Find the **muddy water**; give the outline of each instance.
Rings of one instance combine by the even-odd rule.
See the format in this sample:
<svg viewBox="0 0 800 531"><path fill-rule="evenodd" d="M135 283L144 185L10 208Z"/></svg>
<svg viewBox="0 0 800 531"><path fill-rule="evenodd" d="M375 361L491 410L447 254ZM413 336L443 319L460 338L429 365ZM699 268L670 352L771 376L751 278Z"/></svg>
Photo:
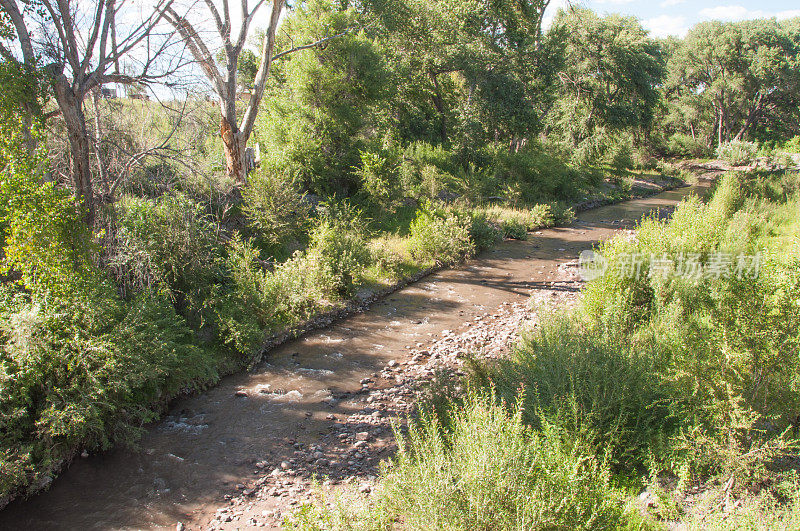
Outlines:
<svg viewBox="0 0 800 531"><path fill-rule="evenodd" d="M218 386L201 395L176 401L168 415L150 428L141 443L141 451L117 450L77 461L55 481L49 491L25 501L14 502L0 513L0 529L124 529L175 528L176 522L195 523L204 519L253 473L253 463L262 460L279 463L289 451L289 439L310 443L335 428L335 421L328 420L330 414L347 415L352 404L336 399L344 392L359 390L361 379L372 376L391 360L407 358L407 346L426 340L498 307L505 302L519 302L550 283L559 265L575 259L581 251L631 225L645 213L658 209L666 212L695 188L685 188L650 197L582 213L572 226L533 233L527 242L506 242L459 267L433 275L376 303L367 311L274 349L255 371L225 378Z"/></svg>

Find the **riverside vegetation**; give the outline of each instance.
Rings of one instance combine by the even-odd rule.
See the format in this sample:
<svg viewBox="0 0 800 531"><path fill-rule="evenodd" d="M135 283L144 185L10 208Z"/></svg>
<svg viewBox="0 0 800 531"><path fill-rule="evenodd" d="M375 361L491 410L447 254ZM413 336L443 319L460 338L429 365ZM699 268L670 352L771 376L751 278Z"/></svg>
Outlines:
<svg viewBox="0 0 800 531"><path fill-rule="evenodd" d="M488 364L473 362L465 381L442 380L426 393L407 437L399 433L400 451L386 466L371 499L355 511L352 504L306 506L292 524L301 529L385 529L399 527L434 529L558 528L571 529L659 529L679 523L687 528L794 528L800 525L800 480L797 469L800 362L800 260L797 219L800 202L800 173L726 173L707 205L694 197L681 203L670 220L644 219L633 237L621 236L599 246L610 265L606 274L586 285L580 307L573 312L548 314L536 328L523 332L511 358ZM654 273L645 268L639 277L621 275L627 255L666 256L676 260L684 253L699 253L704 264L716 251L735 254L763 252L759 276L732 275L692 277Z"/></svg>
<svg viewBox="0 0 800 531"><path fill-rule="evenodd" d="M576 9L559 12L549 30L541 30L542 6L456 0L347 2L315 0L300 3L285 17L277 52L331 35L338 37L275 62L253 135L263 148L259 168L241 185L224 172L217 109L193 93L163 104L132 98L86 100L93 111L90 166L96 197L86 198L75 187L64 122L53 111L52 80L43 56L35 69L3 53L0 68L2 287L0 291L0 503L47 487L62 466L83 450L98 451L119 444L132 445L173 396L203 389L258 359L267 338L432 267L454 264L505 238L525 238L530 230L572 221L575 205L622 200L688 177L665 159L717 155L732 165L786 166L798 150L799 20L700 24L683 41L651 39L636 19ZM693 201L681 207L671 223L646 220L634 241L610 243L607 252L710 252L715 249L773 248L758 280L719 279L696 284L646 279L628 282L607 277L588 286L582 313L559 318L526 336L516 358L498 366L476 367L470 394L425 412L385 481L387 495L352 524L458 527L603 526L635 519L622 501L647 477L664 518L671 515L661 478L679 477L681 489L715 478L733 478L725 496L764 484L762 505L794 500L796 484L789 473L771 467L793 451L797 355L796 174L761 172L726 176L709 207ZM5 10L0 12L0 38L15 51L12 22ZM237 64L241 86L253 86L252 60ZM341 515L310 513L307 521L334 523ZM724 65L723 71L706 80L703 61Z"/></svg>

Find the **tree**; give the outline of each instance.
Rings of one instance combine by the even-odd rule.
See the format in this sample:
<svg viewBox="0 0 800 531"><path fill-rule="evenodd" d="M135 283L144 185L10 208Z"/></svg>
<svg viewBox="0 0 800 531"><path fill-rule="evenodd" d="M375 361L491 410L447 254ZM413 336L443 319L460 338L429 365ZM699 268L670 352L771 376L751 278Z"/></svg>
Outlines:
<svg viewBox="0 0 800 531"><path fill-rule="evenodd" d="M708 108L714 113L705 135L710 145L715 140L719 143L751 137L777 137L776 130L797 134L800 123L798 119L798 106L800 102L800 62L798 42L792 39L791 22L782 25L773 19L747 21L734 23L708 22L696 25L681 43L669 62L669 78L666 92L671 105L692 109L694 115L702 115ZM687 119L683 129L693 129L695 125L693 121Z"/></svg>
<svg viewBox="0 0 800 531"><path fill-rule="evenodd" d="M90 141L84 111L84 100L93 90L107 83L145 84L163 80L182 65L180 55L168 56L173 43L169 33L156 34L165 9L169 8L173 0L159 0L151 13L135 20L134 9L126 9L127 0L95 0L78 2L71 0L0 0L7 24L13 29L0 44L0 52L6 60L18 63L27 71L33 71L41 65L48 78L68 135L74 193L81 199L87 222L93 224L95 208L99 199L94 190L90 165ZM22 58L12 52L8 37L14 38Z"/></svg>
<svg viewBox="0 0 800 531"><path fill-rule="evenodd" d="M204 37L186 17L179 15L174 9L166 8L167 18L176 29L199 64L219 99L221 117L220 134L223 140L227 175L240 185L246 184L248 167L246 147L254 127L273 61L291 53L323 44L338 35L329 36L312 43L298 46L274 56L277 29L281 15L286 5L286 0L273 0L268 26L262 37L258 68L254 77L251 95L245 106L241 121L237 112L237 92L239 88L238 77L240 62L252 22L266 0L258 0L251 10L247 0L242 0L242 18L235 41L233 36L229 0L221 0L222 13L213 0L203 0L214 23L224 56L224 61L220 65L215 61L210 40Z"/></svg>
<svg viewBox="0 0 800 531"><path fill-rule="evenodd" d="M320 195L351 194L357 186L356 170L361 161L360 152L368 148L372 140L387 131L386 112L390 106L394 86L401 82L388 67L382 47L363 32L347 31L362 24L361 16L353 9L342 9L338 3L330 0L311 0L300 5L285 21L276 46L278 52L295 48L294 41L316 42L328 34L346 34L321 46L298 54L276 66L258 128L259 138L266 143L265 165L271 170L299 180L308 189Z"/></svg>
<svg viewBox="0 0 800 531"><path fill-rule="evenodd" d="M648 37L647 32L635 18L610 15L602 17L587 9L572 8L568 11L560 10L547 36L547 45L555 49L559 96L548 120L551 128L561 132L574 147L595 136L600 128L613 132L626 131L646 131L650 126L659 97L658 88L665 74L665 65L659 45Z"/></svg>
<svg viewBox="0 0 800 531"><path fill-rule="evenodd" d="M400 106L402 111L415 118L428 116L432 112L436 117L439 143L450 144L456 128L459 140L475 143L469 132L473 130L493 140L510 139L532 133L538 122L535 111L539 91L534 90L542 50L541 33L542 18L550 0L497 0L489 2L476 0L372 0L367 3L386 29L380 37L385 41L395 67L408 80L401 89L404 93Z"/></svg>

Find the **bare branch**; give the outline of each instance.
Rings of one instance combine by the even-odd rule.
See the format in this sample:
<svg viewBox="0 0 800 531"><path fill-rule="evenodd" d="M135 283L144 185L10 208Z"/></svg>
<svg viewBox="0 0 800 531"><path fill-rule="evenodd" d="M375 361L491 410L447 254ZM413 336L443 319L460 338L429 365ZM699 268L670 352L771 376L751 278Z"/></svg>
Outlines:
<svg viewBox="0 0 800 531"><path fill-rule="evenodd" d="M33 49L30 35L21 12L18 8L16 1L8 0L0 0L0 6L9 16L15 28L23 55L23 61L27 66L31 67L35 64L36 58Z"/></svg>
<svg viewBox="0 0 800 531"><path fill-rule="evenodd" d="M216 91L220 97L225 93L222 77L210 52L194 28L185 18L180 16L171 7L167 7L165 11L165 19L174 26L181 36L192 54L198 62L206 75L214 86Z"/></svg>
<svg viewBox="0 0 800 531"><path fill-rule="evenodd" d="M272 12L270 18L270 24L262 42L262 52L261 63L255 78L254 89L244 115L242 123L241 131L245 138L249 138L253 128L258 110L265 88L272 61L272 54L275 43L275 36L281 13L286 3L286 0L273 0Z"/></svg>
<svg viewBox="0 0 800 531"><path fill-rule="evenodd" d="M330 41L345 36L354 29L350 28L338 34L323 38L309 44L295 47L273 56L272 61L276 61L286 56L294 53L300 51L317 47L322 45Z"/></svg>

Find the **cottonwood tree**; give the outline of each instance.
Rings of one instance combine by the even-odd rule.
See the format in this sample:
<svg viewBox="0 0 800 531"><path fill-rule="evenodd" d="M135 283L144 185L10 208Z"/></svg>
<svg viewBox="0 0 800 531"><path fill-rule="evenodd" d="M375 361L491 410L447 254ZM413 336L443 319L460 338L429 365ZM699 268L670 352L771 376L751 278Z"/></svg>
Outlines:
<svg viewBox="0 0 800 531"><path fill-rule="evenodd" d="M557 97L547 119L551 130L559 133L575 149L585 141L597 138L599 132L647 131L652 123L659 97L658 87L665 76L665 62L660 46L648 37L647 32L635 18L616 15L600 16L587 9L573 8L559 12L547 36L548 44L554 51L557 81Z"/></svg>
<svg viewBox="0 0 800 531"><path fill-rule="evenodd" d="M247 158L247 144L252 134L272 65L274 61L289 54L321 45L344 34L325 36L313 42L292 47L274 55L276 44L276 35L281 16L287 5L286 0L272 0L268 22L261 38L260 56L249 97L239 120L238 98L240 63L243 58L253 62L245 47L250 30L261 8L268 4L267 0L258 0L253 4L245 0L240 1L241 18L235 36L233 32L233 18L229 0L202 0L217 34L212 36L190 21L188 16L181 16L171 6L166 9L167 18L183 39L207 78L219 99L221 117L220 134L223 141L227 175L239 185L246 184L249 165ZM224 60L217 63L214 48L220 46L220 54Z"/></svg>
<svg viewBox="0 0 800 531"><path fill-rule="evenodd" d="M708 122L704 136L710 144L714 141L718 143L752 137L765 138L796 134L800 128L800 59L798 43L793 28L797 26L797 20L781 24L773 19L748 21L733 23L707 22L696 25L680 44L669 62L669 77L667 85L667 97L674 108L691 108L696 116L711 111L714 120ZM687 120L685 127L694 133L694 123Z"/></svg>
<svg viewBox="0 0 800 531"><path fill-rule="evenodd" d="M101 198L95 193L90 164L91 142L84 112L84 101L94 90L106 83L135 84L148 84L165 80L186 63L175 46L181 42L171 38L172 33L163 22L164 11L171 8L172 0L158 0L153 8L141 13L131 1L120 0L0 0L5 19L13 30L11 39L0 41L0 51L5 59L18 62L28 70L41 68L51 84L53 95L66 127L69 144L72 177L75 194L81 198L88 224L93 223L95 209Z"/></svg>
<svg viewBox="0 0 800 531"><path fill-rule="evenodd" d="M536 91L530 90L537 72L537 58L541 56L541 24L550 0L498 0L489 2L476 0L366 0L365 4L378 17L386 33L379 38L386 41L393 65L411 81L402 88L409 92L402 96L410 114L425 116L431 114L426 106L431 105L438 121L435 141L446 144L463 135L453 134L457 128L476 127L495 139L508 139L516 145L518 137L529 134L536 120L532 113Z"/></svg>

